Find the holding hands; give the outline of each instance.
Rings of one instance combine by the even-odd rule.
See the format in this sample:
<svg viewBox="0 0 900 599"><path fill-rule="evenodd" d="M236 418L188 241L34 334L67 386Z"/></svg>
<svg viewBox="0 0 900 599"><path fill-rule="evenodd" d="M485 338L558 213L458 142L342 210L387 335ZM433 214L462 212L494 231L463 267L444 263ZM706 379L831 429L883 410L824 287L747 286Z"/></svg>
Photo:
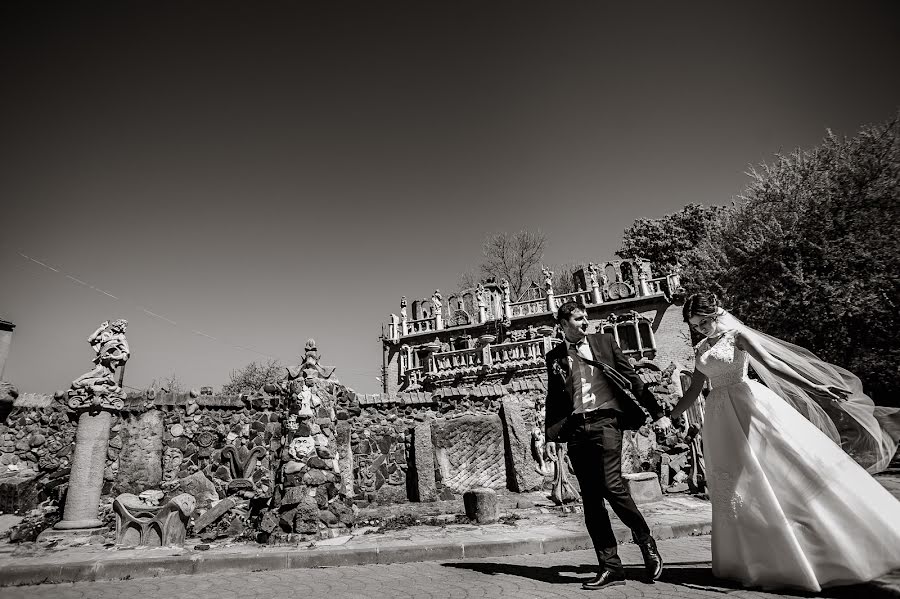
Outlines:
<svg viewBox="0 0 900 599"><path fill-rule="evenodd" d="M653 424L654 428L663 432L668 432L673 426L672 422L669 417L663 416L655 421Z"/></svg>

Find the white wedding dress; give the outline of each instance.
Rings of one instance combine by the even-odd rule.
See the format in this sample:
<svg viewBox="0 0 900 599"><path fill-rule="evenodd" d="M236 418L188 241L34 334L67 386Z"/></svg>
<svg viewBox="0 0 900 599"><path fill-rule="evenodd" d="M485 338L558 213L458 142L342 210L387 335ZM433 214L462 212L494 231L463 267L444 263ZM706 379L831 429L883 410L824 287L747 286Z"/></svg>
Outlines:
<svg viewBox="0 0 900 599"><path fill-rule="evenodd" d="M706 339L697 347L696 366L708 377L712 389L706 401L702 438L713 515L712 530L712 569L715 576L765 588L787 587L818 592L823 587L868 581L900 567L900 502L829 438L769 388L747 378L749 355L735 346L734 332L726 333L712 346Z"/></svg>

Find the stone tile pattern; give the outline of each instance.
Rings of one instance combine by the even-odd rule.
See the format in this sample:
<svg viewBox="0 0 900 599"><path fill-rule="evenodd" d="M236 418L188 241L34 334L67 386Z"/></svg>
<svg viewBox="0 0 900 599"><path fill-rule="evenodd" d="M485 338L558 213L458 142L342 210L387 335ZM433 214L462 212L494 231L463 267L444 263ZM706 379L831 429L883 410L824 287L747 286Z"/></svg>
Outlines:
<svg viewBox="0 0 900 599"><path fill-rule="evenodd" d="M439 419L432 422L432 436L435 452L435 458L442 485L458 493L477 487L497 489L506 488L506 467L504 454L502 425L499 415L493 414L484 416L466 415L449 419Z"/></svg>

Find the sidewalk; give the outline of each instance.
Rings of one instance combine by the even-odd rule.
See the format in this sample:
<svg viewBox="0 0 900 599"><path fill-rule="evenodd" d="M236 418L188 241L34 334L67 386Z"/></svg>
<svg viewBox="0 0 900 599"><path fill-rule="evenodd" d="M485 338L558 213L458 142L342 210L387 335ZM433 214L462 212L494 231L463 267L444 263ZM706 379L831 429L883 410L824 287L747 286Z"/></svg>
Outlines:
<svg viewBox="0 0 900 599"><path fill-rule="evenodd" d="M197 539L188 539L183 548L122 548L93 545L48 548L37 544L0 546L0 586L10 586L103 580L114 580L229 571L253 571L377 564L544 553L587 549L592 547L580 513L565 513L549 508L546 501L527 508L503 510L506 523L483 525L455 524L455 514L436 517L449 522L443 526L414 526L400 530L376 533L374 527L359 527L353 534L302 546L266 546L210 543L204 545ZM670 495L661 501L639 505L656 537L660 539L709 534L711 526L710 502L683 495ZM631 542L630 533L616 518L612 519L619 542Z"/></svg>

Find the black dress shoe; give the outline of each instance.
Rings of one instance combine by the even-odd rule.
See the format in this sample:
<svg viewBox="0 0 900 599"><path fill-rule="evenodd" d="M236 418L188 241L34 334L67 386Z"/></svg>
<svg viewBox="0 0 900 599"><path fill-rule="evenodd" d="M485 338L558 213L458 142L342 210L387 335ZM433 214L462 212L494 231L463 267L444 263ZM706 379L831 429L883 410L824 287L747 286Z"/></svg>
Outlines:
<svg viewBox="0 0 900 599"><path fill-rule="evenodd" d="M583 583L582 588L588 590L594 590L601 589L613 586L624 585L625 581L624 573L615 573L605 570L597 575L594 579Z"/></svg>
<svg viewBox="0 0 900 599"><path fill-rule="evenodd" d="M645 565L645 571L651 582L659 579L663 570L663 559L659 553L654 539L651 538L645 543L638 544L642 553Z"/></svg>

